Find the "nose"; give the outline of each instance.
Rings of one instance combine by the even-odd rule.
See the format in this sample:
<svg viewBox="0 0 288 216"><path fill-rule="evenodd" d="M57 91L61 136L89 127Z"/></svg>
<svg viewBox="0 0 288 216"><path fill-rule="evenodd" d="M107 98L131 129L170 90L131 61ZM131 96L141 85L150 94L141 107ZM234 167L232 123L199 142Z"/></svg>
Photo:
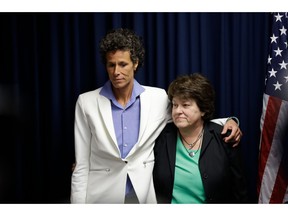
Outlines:
<svg viewBox="0 0 288 216"><path fill-rule="evenodd" d="M174 111L177 113L183 113L182 107L180 106L178 106L174 108Z"/></svg>
<svg viewBox="0 0 288 216"><path fill-rule="evenodd" d="M119 74L120 74L119 68L120 67L116 65L113 70L114 70L113 73L115 76Z"/></svg>

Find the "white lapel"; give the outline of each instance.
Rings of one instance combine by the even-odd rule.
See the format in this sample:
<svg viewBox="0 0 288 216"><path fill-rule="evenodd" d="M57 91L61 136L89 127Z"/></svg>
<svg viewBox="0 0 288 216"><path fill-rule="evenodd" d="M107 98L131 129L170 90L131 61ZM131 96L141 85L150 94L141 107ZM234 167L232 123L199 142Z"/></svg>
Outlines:
<svg viewBox="0 0 288 216"><path fill-rule="evenodd" d="M140 102L141 106L140 115L140 127L139 132L138 143L136 144L141 144L141 140L143 137L145 131L148 124L149 117L151 110L150 112L151 106L151 102L149 97L150 97L149 95L145 93L145 90L140 96Z"/></svg>
<svg viewBox="0 0 288 216"><path fill-rule="evenodd" d="M108 134L108 136L110 136L113 141L114 145L116 145L117 149L119 150L116 137L115 135L113 119L110 100L105 97L101 96L98 99L98 107L102 120L104 127L106 127L106 130Z"/></svg>

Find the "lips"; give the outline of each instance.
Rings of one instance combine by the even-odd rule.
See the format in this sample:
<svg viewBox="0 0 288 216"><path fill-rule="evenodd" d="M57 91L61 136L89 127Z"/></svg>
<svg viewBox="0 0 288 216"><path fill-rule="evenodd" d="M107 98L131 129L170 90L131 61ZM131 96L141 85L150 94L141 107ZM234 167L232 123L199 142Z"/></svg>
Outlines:
<svg viewBox="0 0 288 216"><path fill-rule="evenodd" d="M175 118L175 120L180 121L186 120L187 119L183 117L179 117L179 116Z"/></svg>
<svg viewBox="0 0 288 216"><path fill-rule="evenodd" d="M122 82L124 80L122 79L114 79L113 82L118 83L118 82Z"/></svg>

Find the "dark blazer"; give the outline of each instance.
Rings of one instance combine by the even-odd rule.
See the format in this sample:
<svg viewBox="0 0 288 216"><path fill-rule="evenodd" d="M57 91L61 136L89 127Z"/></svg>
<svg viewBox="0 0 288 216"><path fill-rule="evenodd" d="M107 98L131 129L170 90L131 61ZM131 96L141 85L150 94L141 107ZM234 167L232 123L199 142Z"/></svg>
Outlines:
<svg viewBox="0 0 288 216"><path fill-rule="evenodd" d="M242 169L239 146L233 148L231 144L226 144L222 139L221 132L223 127L217 124L211 122L205 123L201 154L199 160L199 167L205 191L207 203L244 203L248 201L248 198L245 178ZM155 163L153 173L153 177L157 200L158 203L171 203L172 197L175 168L177 134L178 130L174 123L168 123L157 139L154 147L155 159Z"/></svg>

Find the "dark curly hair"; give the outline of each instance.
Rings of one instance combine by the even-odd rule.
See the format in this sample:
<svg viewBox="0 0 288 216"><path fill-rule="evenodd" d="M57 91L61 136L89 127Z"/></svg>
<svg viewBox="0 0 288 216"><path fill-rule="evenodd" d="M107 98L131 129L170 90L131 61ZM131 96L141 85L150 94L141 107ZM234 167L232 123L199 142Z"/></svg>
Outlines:
<svg viewBox="0 0 288 216"><path fill-rule="evenodd" d="M171 102L174 97L178 97L181 99L187 100L191 99L195 100L201 112L205 112L205 115L201 118L205 121L212 120L215 109L214 105L215 97L215 91L213 87L208 79L199 73L195 73L190 75L183 75L179 77L170 83L168 90L168 96Z"/></svg>
<svg viewBox="0 0 288 216"><path fill-rule="evenodd" d="M141 38L135 34L132 30L128 29L118 28L120 29L115 29L110 31L106 35L100 42L100 53L102 61L106 66L106 54L109 52L119 50L126 51L130 51L130 55L131 59L134 64L138 61L138 65L137 69L143 66L144 62L144 60L145 50L142 42L142 38Z"/></svg>

